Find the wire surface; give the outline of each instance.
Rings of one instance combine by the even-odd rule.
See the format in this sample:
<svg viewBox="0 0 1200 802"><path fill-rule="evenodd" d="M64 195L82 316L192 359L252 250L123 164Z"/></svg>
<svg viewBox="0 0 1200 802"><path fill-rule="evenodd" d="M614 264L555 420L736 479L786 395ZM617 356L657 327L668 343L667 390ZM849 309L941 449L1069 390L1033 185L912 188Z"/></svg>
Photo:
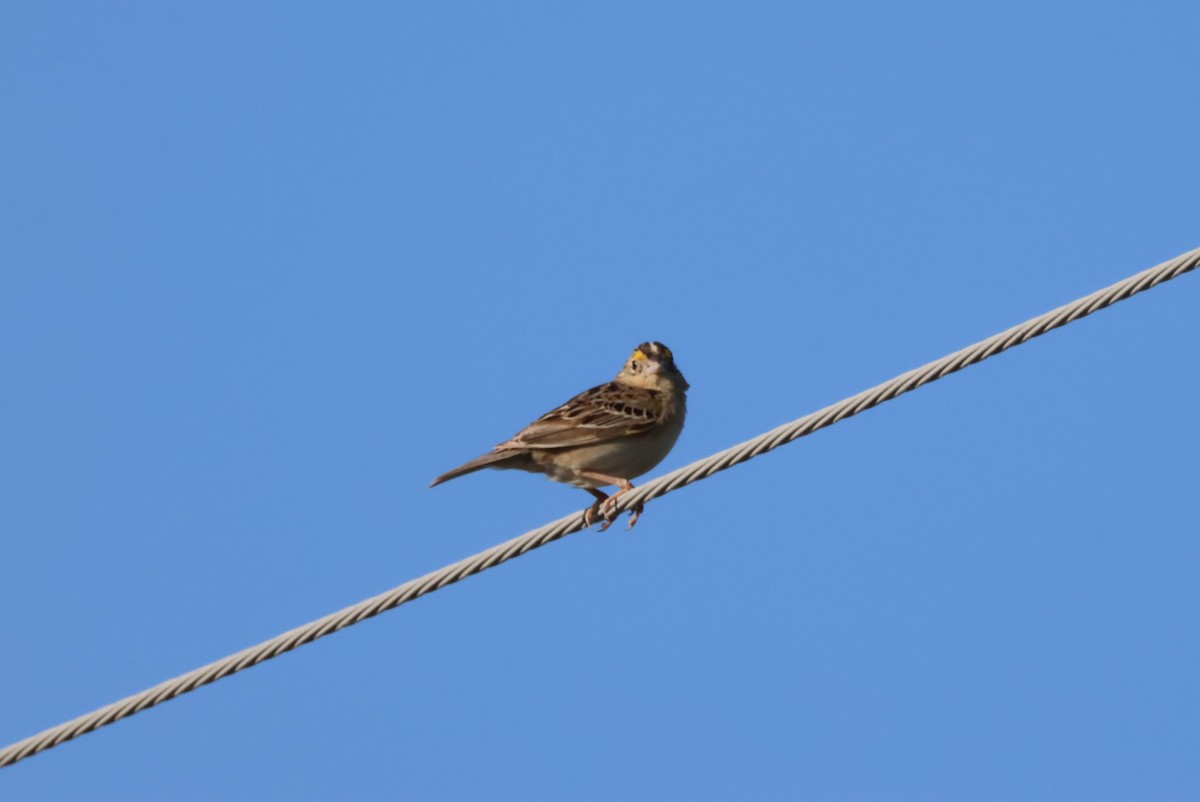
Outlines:
<svg viewBox="0 0 1200 802"><path fill-rule="evenodd" d="M562 518L506 542L305 625L52 728L0 750L0 769L6 766L292 650L500 564L587 527L581 511ZM1198 248L898 377L642 485L616 499L615 508L620 512L701 480L892 399L1197 268L1200 263Z"/></svg>

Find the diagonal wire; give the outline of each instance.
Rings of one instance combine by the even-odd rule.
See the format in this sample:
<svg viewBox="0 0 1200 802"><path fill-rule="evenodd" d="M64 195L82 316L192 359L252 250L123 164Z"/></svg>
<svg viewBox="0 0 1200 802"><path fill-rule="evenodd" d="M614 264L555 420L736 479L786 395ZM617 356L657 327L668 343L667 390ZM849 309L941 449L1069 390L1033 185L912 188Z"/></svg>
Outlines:
<svg viewBox="0 0 1200 802"><path fill-rule="evenodd" d="M0 750L1 768L270 659L505 562L586 527L582 512L567 516L494 547L327 616L40 733ZM1200 252L1198 248L870 389L649 482L617 499L616 510L620 512L705 478L864 411L1155 286L1200 267Z"/></svg>

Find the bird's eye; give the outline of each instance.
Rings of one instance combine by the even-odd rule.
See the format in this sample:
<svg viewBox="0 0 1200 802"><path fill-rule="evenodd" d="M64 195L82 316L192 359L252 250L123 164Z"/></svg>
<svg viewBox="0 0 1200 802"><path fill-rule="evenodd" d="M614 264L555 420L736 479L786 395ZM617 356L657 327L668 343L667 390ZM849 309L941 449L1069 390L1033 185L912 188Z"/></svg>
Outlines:
<svg viewBox="0 0 1200 802"><path fill-rule="evenodd" d="M630 363L630 370L635 373L639 371L641 366L639 362L633 359Z"/></svg>

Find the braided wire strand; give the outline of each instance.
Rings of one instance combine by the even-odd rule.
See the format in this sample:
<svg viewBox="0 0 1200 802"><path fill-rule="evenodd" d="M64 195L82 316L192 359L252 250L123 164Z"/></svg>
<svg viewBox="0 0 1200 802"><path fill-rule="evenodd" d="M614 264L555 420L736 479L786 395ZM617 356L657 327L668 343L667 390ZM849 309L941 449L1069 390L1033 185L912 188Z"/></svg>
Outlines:
<svg viewBox="0 0 1200 802"><path fill-rule="evenodd" d="M253 666L416 599L586 528L582 511L564 517L515 538L334 613L37 734L0 750L0 768L4 767ZM703 479L862 412L1093 313L1200 266L1200 248L1196 249L848 398L658 478L616 498L614 508L617 514Z"/></svg>

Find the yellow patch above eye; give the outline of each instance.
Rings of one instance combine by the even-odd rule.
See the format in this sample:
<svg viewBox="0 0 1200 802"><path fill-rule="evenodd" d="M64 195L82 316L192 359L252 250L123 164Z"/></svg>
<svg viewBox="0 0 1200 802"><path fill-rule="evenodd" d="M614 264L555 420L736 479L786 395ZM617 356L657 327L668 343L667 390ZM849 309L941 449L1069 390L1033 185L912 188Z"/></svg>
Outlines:
<svg viewBox="0 0 1200 802"><path fill-rule="evenodd" d="M639 349L636 349L633 353L631 359L641 361L648 359L645 353Z"/></svg>

